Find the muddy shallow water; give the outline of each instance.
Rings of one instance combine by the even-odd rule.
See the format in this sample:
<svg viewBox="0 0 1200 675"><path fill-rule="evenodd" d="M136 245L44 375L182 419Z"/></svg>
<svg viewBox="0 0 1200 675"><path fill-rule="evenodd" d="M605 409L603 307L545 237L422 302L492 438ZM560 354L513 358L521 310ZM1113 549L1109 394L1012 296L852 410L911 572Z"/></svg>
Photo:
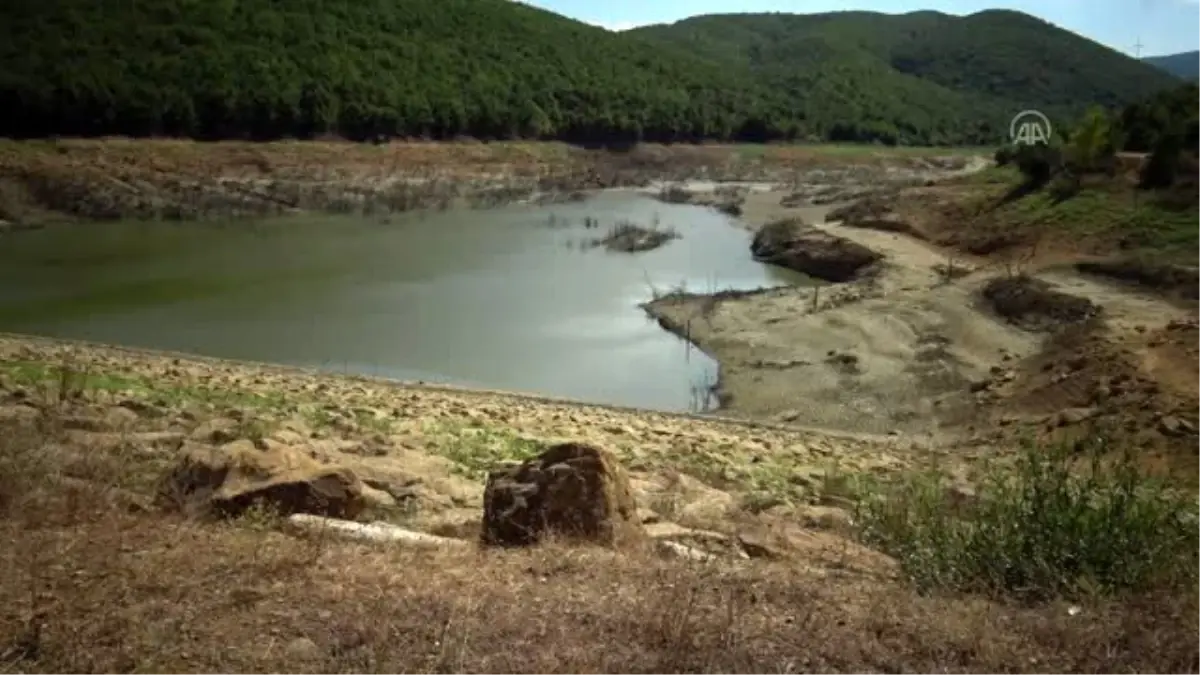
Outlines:
<svg viewBox="0 0 1200 675"><path fill-rule="evenodd" d="M748 249L749 233L715 210L691 205L670 205L630 192L608 192L581 203L393 216L386 220L322 216L206 224L115 222L60 226L6 235L0 241L0 330L31 333L417 380L514 390L671 411L697 409L708 403L703 392L717 380L717 364L646 317L637 305L673 288L704 292L805 282L802 276L752 261ZM647 227L674 228L680 236L658 249L636 254L613 253L587 244L623 220Z"/></svg>

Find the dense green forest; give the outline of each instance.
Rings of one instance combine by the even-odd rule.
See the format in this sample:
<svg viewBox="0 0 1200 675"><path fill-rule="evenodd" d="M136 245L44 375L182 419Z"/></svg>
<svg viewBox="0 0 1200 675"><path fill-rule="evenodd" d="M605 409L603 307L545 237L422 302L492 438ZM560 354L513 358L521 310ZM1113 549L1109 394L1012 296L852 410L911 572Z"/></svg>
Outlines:
<svg viewBox="0 0 1200 675"><path fill-rule="evenodd" d="M576 142L805 139L915 144L993 144L1003 139L1011 115L1030 106L1066 120L1093 104L1126 105L1177 82L1155 68L1028 16L1013 12L985 12L962 18L924 11L900 16L853 12L801 16L777 14L708 16L616 34L509 0L93 0L7 0L0 4L0 136L103 135L275 138L336 134L357 139L388 137L556 138Z"/></svg>
<svg viewBox="0 0 1200 675"><path fill-rule="evenodd" d="M1155 66L1180 78L1191 81L1200 81L1200 51L1193 50L1188 52L1152 57L1146 57L1141 60Z"/></svg>
<svg viewBox="0 0 1200 675"><path fill-rule="evenodd" d="M1116 115L1113 124L1120 132L1121 150L1133 152L1149 152L1167 135L1179 136L1183 145L1190 150L1195 150L1200 142L1200 88L1193 82L1157 94L1147 99L1126 106Z"/></svg>
<svg viewBox="0 0 1200 675"><path fill-rule="evenodd" d="M809 119L834 139L858 140L876 137L886 141L953 143L965 136L983 143L1003 140L1009 120L1019 109L1036 108L1063 123L1075 118L1091 105L1114 106L1130 103L1178 83L1171 77L1122 54L1033 17L1015 11L989 10L960 18L930 11L894 16L868 12L841 12L818 15L758 14L700 16L670 25L639 28L637 34L682 46L719 63L737 63L753 71L755 79L804 103Z"/></svg>

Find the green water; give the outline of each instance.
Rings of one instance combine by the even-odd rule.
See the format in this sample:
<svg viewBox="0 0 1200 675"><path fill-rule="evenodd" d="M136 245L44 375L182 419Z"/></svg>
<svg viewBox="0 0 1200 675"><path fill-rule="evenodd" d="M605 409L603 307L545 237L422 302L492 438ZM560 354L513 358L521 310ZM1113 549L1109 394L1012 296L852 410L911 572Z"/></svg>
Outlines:
<svg viewBox="0 0 1200 675"><path fill-rule="evenodd" d="M750 260L749 234L721 214L706 208L665 204L629 192L609 192L583 203L407 215L386 219L316 216L209 224L124 222L66 225L0 235L0 330L314 367L401 379L481 386L673 411L697 408L697 391L716 381L717 365L710 359L661 329L637 307L654 292L682 286L697 292L803 282L799 275ZM659 249L638 254L620 254L582 245L620 220L675 228L682 236ZM599 227L585 228L584 218L596 218Z"/></svg>

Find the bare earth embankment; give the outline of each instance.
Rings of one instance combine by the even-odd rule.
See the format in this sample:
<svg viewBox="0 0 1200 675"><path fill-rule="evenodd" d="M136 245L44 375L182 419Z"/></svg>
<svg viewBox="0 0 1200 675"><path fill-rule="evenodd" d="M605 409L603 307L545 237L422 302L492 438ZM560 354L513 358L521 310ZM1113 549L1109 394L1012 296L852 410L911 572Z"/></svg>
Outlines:
<svg viewBox="0 0 1200 675"><path fill-rule="evenodd" d="M1156 257L1171 284L1155 289L1089 273L1088 263L1119 249L1094 235L1079 237L1055 221L1040 230L963 211L988 195L986 181L968 177L929 186L909 187L827 215L780 203L779 195L759 194L742 221L759 232L766 258L820 275L847 263L854 273L817 288L790 288L716 297L673 293L648 304L647 310L722 362L721 394L729 413L825 428L931 438L979 446L1024 436L1056 435L1066 427L1111 427L1108 433L1130 438L1149 456L1164 453L1195 467L1197 410L1196 307L1174 278L1195 273L1195 255L1161 253ZM792 228L772 250L760 228L791 219ZM1134 263L1113 263L1124 272Z"/></svg>
<svg viewBox="0 0 1200 675"><path fill-rule="evenodd" d="M736 205L750 227L798 214L807 220L756 240L760 255L845 271L847 251L871 250L848 280L821 287L712 297L667 295L648 309L720 360L729 414L759 421L662 414L488 392L417 386L252 364L7 335L0 336L0 635L0 671L766 672L861 671L1197 671L1194 496L1148 486L1139 472L1195 456L1196 373L1196 309L1057 269L1035 273L1053 288L1103 307L1101 314L1046 292L973 258L904 235L814 219L834 190L810 186L858 174L847 191L890 175L917 195L940 160L806 154L798 149L651 148L660 164L628 170L643 184L722 177L770 182L772 189L739 193L698 190L688 200ZM168 143L138 158L136 144L119 141L5 148L11 222L108 214L189 217L276 208L279 184L313 185L311 158L325 154L335 192L430 165L430 174L496 176L523 166L533 189L549 175L595 176L602 161L558 146L313 146L204 148ZM1085 471L1090 445L1026 457L1014 451L1017 432L1064 433L1108 421L1102 429L1139 450L1123 482ZM375 526L397 542L360 541L306 526L316 513ZM184 203L194 181L214 200L185 213L159 209ZM228 195L268 183L277 186L228 208ZM75 181L86 198L69 202L55 181ZM968 166L960 157L940 171Z"/></svg>
<svg viewBox="0 0 1200 675"><path fill-rule="evenodd" d="M625 151L586 150L558 143L496 142L355 144L342 142L198 143L189 141L104 139L19 142L0 141L0 219L12 226L33 226L55 219L157 218L175 220L275 215L305 211L322 211L377 216L423 208L484 207L520 200L572 198L578 191L690 180L759 181L821 186L824 196L860 192L872 185L923 182L928 175L960 167L967 159L960 153L914 150L902 154L825 147L641 146Z"/></svg>

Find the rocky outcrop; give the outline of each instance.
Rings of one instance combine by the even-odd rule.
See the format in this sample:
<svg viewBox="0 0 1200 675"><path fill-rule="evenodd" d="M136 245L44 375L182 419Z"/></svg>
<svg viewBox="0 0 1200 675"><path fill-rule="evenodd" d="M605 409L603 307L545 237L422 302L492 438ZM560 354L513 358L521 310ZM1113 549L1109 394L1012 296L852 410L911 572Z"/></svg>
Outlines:
<svg viewBox="0 0 1200 675"><path fill-rule="evenodd" d="M274 443L258 445L248 440L239 440L218 447L195 444L184 445L179 462L165 476L160 487L160 498L166 502L189 510L227 516L239 515L255 504L260 504L284 515L304 513L348 519L357 517L368 504L362 483L354 473L342 467L320 463L295 447Z"/></svg>
<svg viewBox="0 0 1200 675"><path fill-rule="evenodd" d="M523 463L494 470L489 475L485 491L482 540L485 545L514 546L536 544L548 535L609 545L617 544L640 535L642 531L627 475L611 453L593 446L575 443L566 443L551 447L540 455Z"/></svg>
<svg viewBox="0 0 1200 675"><path fill-rule="evenodd" d="M1088 299L1060 292L1044 281L1025 275L995 277L982 288L982 295L999 315L1012 323L1028 330L1039 331L1052 330L1067 325L1081 323L1098 314L1101 308Z"/></svg>
<svg viewBox="0 0 1200 675"><path fill-rule="evenodd" d="M756 260L789 268L825 281L842 282L853 280L882 258L880 254L864 246L805 224L798 219L785 219L769 223L757 232L751 244L751 251Z"/></svg>

